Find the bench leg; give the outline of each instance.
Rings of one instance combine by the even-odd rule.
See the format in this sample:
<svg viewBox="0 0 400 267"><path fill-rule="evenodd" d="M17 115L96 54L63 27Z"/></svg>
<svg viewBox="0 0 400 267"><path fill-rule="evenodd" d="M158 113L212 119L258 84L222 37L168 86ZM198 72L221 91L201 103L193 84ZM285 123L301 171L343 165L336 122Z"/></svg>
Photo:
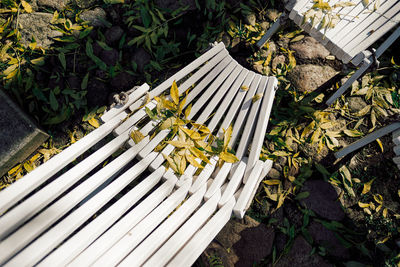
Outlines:
<svg viewBox="0 0 400 267"><path fill-rule="evenodd" d="M274 34L277 32L281 25L285 24L286 20L288 15L285 13L283 13L276 21L268 30L266 33L257 43L258 48L262 48L265 44L272 36Z"/></svg>

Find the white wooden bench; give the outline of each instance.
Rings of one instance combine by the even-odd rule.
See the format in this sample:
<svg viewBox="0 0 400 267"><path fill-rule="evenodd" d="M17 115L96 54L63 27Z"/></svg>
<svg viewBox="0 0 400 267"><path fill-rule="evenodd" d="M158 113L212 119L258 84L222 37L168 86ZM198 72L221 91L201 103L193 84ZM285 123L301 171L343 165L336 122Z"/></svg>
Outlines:
<svg viewBox="0 0 400 267"><path fill-rule="evenodd" d="M384 52L400 35L400 28L398 28L374 51L368 50L375 42L398 24L400 20L400 1L396 0L372 0L368 1L358 0L347 0L345 1L333 0L322 1L328 3L332 7L336 4L342 2L353 2L351 6L338 7L331 12L342 15L340 19L333 28L326 27L322 27L323 23L321 19L315 23L310 19L304 20L305 14L315 3L313 0L287 0L285 6L286 10L271 27L267 32L260 40L257 44L261 48L288 18L296 23L300 27L322 44L337 58L347 64L350 62L360 68L325 102L330 105L351 86L353 82L363 75L372 65L378 63L377 60Z"/></svg>
<svg viewBox="0 0 400 267"><path fill-rule="evenodd" d="M117 265L126 266L190 266L198 257L232 216L243 217L250 204L260 182L270 169L273 162L258 160L261 150L278 81L273 77L265 77L243 68L229 55L223 44L219 43L157 87L151 90L146 83L131 93L128 102L123 106L113 108L102 116L102 125L7 188L0 192L0 233L0 264L6 266L113 266ZM182 176L176 176L172 170L164 167L164 157L153 149L168 135L169 129L161 131L150 141L149 135L159 122L151 120L143 121L148 116L145 108L153 109L157 105L154 99L141 108L149 91L150 100L168 90L175 79L178 83L180 94L190 89L185 106L193 103L189 118L220 134L233 123L233 131L230 143L240 161L236 163L224 163L221 168L216 167L217 157L213 158L197 176L195 166L189 165ZM132 129L138 130L146 137L137 144L128 136ZM161 152L169 155L175 148L168 144ZM123 153L114 159L109 156L122 149ZM257 94L263 95L257 102L252 97ZM82 160L76 164L71 163L78 157Z"/></svg>

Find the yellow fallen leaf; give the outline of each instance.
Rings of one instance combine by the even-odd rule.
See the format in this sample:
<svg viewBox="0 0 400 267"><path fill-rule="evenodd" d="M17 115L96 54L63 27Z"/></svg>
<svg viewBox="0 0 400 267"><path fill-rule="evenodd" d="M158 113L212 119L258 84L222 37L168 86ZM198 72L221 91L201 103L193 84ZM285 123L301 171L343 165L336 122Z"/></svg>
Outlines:
<svg viewBox="0 0 400 267"><path fill-rule="evenodd" d="M144 140L144 136L140 131L136 130L132 130L130 134L131 139L135 142L135 144L139 143L143 138Z"/></svg>
<svg viewBox="0 0 400 267"><path fill-rule="evenodd" d="M279 185L281 181L277 179L272 179L268 180L265 180L262 182L268 185Z"/></svg>
<svg viewBox="0 0 400 267"><path fill-rule="evenodd" d="M194 156L190 154L186 154L185 157L186 155L186 160L192 165L195 167L199 168L203 168L203 166L197 162L195 157Z"/></svg>
<svg viewBox="0 0 400 267"><path fill-rule="evenodd" d="M245 85L241 86L241 89L244 91L248 91L249 89L249 87Z"/></svg>
<svg viewBox="0 0 400 267"><path fill-rule="evenodd" d="M176 83L176 81L173 81L170 91L170 92L171 97L173 101L177 106L179 103L179 92L178 87Z"/></svg>
<svg viewBox="0 0 400 267"><path fill-rule="evenodd" d="M188 117L190 114L192 106L192 102L185 110L184 114L186 119L187 117L188 119Z"/></svg>
<svg viewBox="0 0 400 267"><path fill-rule="evenodd" d="M31 13L33 11L31 6L30 5L30 4L23 0L21 0L21 3L24 9L27 13Z"/></svg>
<svg viewBox="0 0 400 267"><path fill-rule="evenodd" d="M178 173L178 170L175 164L175 163L172 158L167 155L163 153L162 154L165 160L167 160L168 164L168 166L172 168L174 171L174 172Z"/></svg>
<svg viewBox="0 0 400 267"><path fill-rule="evenodd" d="M26 162L23 164L25 170L28 172L31 172L36 166L35 167L34 163Z"/></svg>
<svg viewBox="0 0 400 267"><path fill-rule="evenodd" d="M387 208L384 208L383 213L382 212L383 217L387 218L387 212L388 212Z"/></svg>
<svg viewBox="0 0 400 267"><path fill-rule="evenodd" d="M180 127L181 130L188 135L188 137L194 140L201 140L203 139L201 135L197 132L193 130L188 129L184 127Z"/></svg>
<svg viewBox="0 0 400 267"><path fill-rule="evenodd" d="M172 127L175 123L176 119L175 117L171 117L167 119L160 125L159 129L162 130L168 129Z"/></svg>
<svg viewBox="0 0 400 267"><path fill-rule="evenodd" d="M262 98L263 94L259 94L261 93L254 95L252 98L252 102L254 103L258 101L258 100Z"/></svg>
<svg viewBox="0 0 400 267"><path fill-rule="evenodd" d="M371 186L373 182L375 179L375 178L373 179L368 182L364 184L362 194L365 194L369 192L371 188Z"/></svg>
<svg viewBox="0 0 400 267"><path fill-rule="evenodd" d="M373 196L375 201L380 204L384 203L383 202L383 197L379 194L374 194Z"/></svg>
<svg viewBox="0 0 400 267"><path fill-rule="evenodd" d="M234 163L240 160L233 154L228 152L226 152L224 151L219 154L220 159L221 159L226 162L230 163Z"/></svg>
<svg viewBox="0 0 400 267"><path fill-rule="evenodd" d="M189 142L179 141L167 141L167 143L173 145L174 147L181 148L186 148L190 146L190 143Z"/></svg>
<svg viewBox="0 0 400 267"><path fill-rule="evenodd" d="M8 171L8 175L10 176L14 174L14 175L18 174L21 170L21 164L16 165L15 167Z"/></svg>
<svg viewBox="0 0 400 267"><path fill-rule="evenodd" d="M98 128L100 125L97 119L93 117L92 118L88 120L88 123L93 126L93 127Z"/></svg>
<svg viewBox="0 0 400 267"><path fill-rule="evenodd" d="M383 145L380 139L376 139L376 141L378 144L383 154L384 150Z"/></svg>
<svg viewBox="0 0 400 267"><path fill-rule="evenodd" d="M224 144L223 146L224 150L227 148L231 138L232 133L233 129L232 131L232 127L231 125L227 128L229 129L224 130Z"/></svg>
<svg viewBox="0 0 400 267"><path fill-rule="evenodd" d="M190 147L189 149L192 154L198 158L199 158L207 163L210 163L209 159L204 155L202 151L201 151L195 147Z"/></svg>
<svg viewBox="0 0 400 267"><path fill-rule="evenodd" d="M366 208L370 206L370 204L366 203L358 202L359 207L364 208Z"/></svg>

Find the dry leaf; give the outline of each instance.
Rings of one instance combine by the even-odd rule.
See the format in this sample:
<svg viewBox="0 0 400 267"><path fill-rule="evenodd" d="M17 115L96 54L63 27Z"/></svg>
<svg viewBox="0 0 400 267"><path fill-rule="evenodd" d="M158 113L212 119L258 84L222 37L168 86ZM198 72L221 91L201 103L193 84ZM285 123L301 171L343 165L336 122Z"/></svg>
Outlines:
<svg viewBox="0 0 400 267"><path fill-rule="evenodd" d="M252 98L252 102L254 103L258 101L258 100L262 98L263 94L259 94L261 93L254 95Z"/></svg>
<svg viewBox="0 0 400 267"><path fill-rule="evenodd" d="M221 152L219 156L221 160L222 160L229 163L234 163L240 160L233 154L228 152L223 151L225 152Z"/></svg>
<svg viewBox="0 0 400 267"><path fill-rule="evenodd" d="M249 89L249 87L245 85L241 86L241 89L244 91L248 91Z"/></svg>
<svg viewBox="0 0 400 267"><path fill-rule="evenodd" d="M373 179L368 182L364 184L362 194L365 194L369 192L371 188L371 186L373 182L375 179L375 178Z"/></svg>
<svg viewBox="0 0 400 267"><path fill-rule="evenodd" d="M179 92L178 87L176 83L176 81L173 81L170 91L170 92L171 97L173 101L177 106L179 103Z"/></svg>
<svg viewBox="0 0 400 267"><path fill-rule="evenodd" d="M358 202L359 207L364 208L366 208L370 206L370 204L366 203Z"/></svg>
<svg viewBox="0 0 400 267"><path fill-rule="evenodd" d="M97 119L93 117L92 118L88 120L88 123L93 126L93 127L98 128L100 125Z"/></svg>
<svg viewBox="0 0 400 267"><path fill-rule="evenodd" d="M192 106L192 102L191 104L188 104L190 105L186 108L184 114L186 119L187 118L188 118L190 114Z"/></svg>
<svg viewBox="0 0 400 267"><path fill-rule="evenodd" d="M27 13L31 13L33 11L31 6L30 5L30 4L23 0L21 0L21 3L24 9Z"/></svg>
<svg viewBox="0 0 400 267"><path fill-rule="evenodd" d="M262 182L268 185L279 185L281 183L280 180L276 179L272 179L268 180L265 180Z"/></svg>
<svg viewBox="0 0 400 267"><path fill-rule="evenodd" d="M144 135L138 130L132 130L130 134L131 139L136 143L134 144L138 144L143 138L144 140Z"/></svg>

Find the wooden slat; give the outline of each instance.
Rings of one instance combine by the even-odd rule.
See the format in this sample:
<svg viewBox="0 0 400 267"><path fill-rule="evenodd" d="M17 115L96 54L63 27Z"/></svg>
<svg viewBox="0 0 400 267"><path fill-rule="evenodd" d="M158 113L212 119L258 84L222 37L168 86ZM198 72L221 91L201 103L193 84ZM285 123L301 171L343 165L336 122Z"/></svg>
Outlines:
<svg viewBox="0 0 400 267"><path fill-rule="evenodd" d="M241 184L243 180L244 173L245 173L247 158L244 158L243 161L239 161L236 165L234 169L234 171L225 191L223 193L219 202L218 203L218 207L220 208L228 202L229 200L235 193Z"/></svg>
<svg viewBox="0 0 400 267"><path fill-rule="evenodd" d="M41 165L28 174L0 192L0 213L3 213L13 205L35 189L60 170L107 135L126 117L126 113L121 113L113 119L101 126L63 151L49 160L44 164Z"/></svg>
<svg viewBox="0 0 400 267"><path fill-rule="evenodd" d="M135 204L146 194L160 181L162 176L165 172L165 167L160 167L136 186L110 207L82 229L71 238L60 246L51 254L42 261L38 266L59 266L67 264L86 248L99 236L103 233L131 207Z"/></svg>
<svg viewBox="0 0 400 267"><path fill-rule="evenodd" d="M88 219L104 205L116 195L131 182L139 176L148 166L153 158L154 160L156 153L154 155L150 156L136 164L126 172L104 189L93 197L44 234L38 238L35 242L30 245L9 261L5 266L19 266L32 265L38 262L45 255L57 246L83 223Z"/></svg>
<svg viewBox="0 0 400 267"><path fill-rule="evenodd" d="M393 132L393 134L392 139L393 137L393 141L396 145L400 145L400 129Z"/></svg>
<svg viewBox="0 0 400 267"><path fill-rule="evenodd" d="M124 216L122 220L117 222L118 228L114 227L110 229L101 236L72 261L67 266L88 266L92 264L100 257L128 231L143 219L167 197L173 189L177 179L172 173L168 172L170 180L168 179L156 190L131 211L128 215Z"/></svg>

